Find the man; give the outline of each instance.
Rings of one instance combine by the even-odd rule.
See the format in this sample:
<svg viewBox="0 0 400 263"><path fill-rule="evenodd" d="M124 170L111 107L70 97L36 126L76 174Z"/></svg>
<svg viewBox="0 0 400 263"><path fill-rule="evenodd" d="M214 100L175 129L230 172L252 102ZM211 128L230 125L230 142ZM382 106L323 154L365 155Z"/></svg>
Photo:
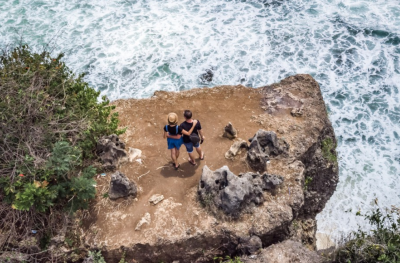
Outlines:
<svg viewBox="0 0 400 263"><path fill-rule="evenodd" d="M183 135L183 142L187 150L189 157L189 161L192 165L196 165L194 153L194 147L200 159L200 160L204 160L204 153L201 148L200 146L200 142L197 142L194 146L192 141L190 140L190 136L186 135ZM184 115L185 121L179 125L183 130L190 131L193 125L192 113L189 109L184 111ZM202 127L201 126L200 121L198 121L194 128L192 133L194 133L198 135L202 142L204 141L205 137L202 131Z"/></svg>

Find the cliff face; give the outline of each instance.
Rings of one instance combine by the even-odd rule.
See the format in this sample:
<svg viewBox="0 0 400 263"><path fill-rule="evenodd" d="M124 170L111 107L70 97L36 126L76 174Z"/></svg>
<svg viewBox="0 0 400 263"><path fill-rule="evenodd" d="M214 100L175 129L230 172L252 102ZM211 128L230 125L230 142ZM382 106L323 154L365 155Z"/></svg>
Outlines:
<svg viewBox="0 0 400 263"><path fill-rule="evenodd" d="M123 139L127 147L138 148L143 152L141 158L121 166L119 170L137 184L138 198L113 201L103 197L108 190L109 176L98 178L98 197L90 212L85 215L81 229L83 243L88 247L102 249L108 262L118 262L124 250L126 259L142 262L171 262L177 260L181 262L210 262L217 255L232 255L245 254L287 239L293 239L308 244L312 249L315 245L315 215L322 210L335 189L338 181L338 169L335 150L336 140L317 81L308 75L297 75L284 79L279 83L256 89L239 86L224 86L191 90L177 93L167 92L156 92L152 98L139 100L134 99L114 101L120 115L121 125L128 127ZM285 154L269 155L264 178L273 175L283 180L275 190L262 186L255 201L248 202L248 208L233 218L222 211L210 209L209 200L198 196L203 169L209 174L225 165L234 176L250 172L253 176L257 188L257 175L246 162L246 149L236 156L226 160L225 155L234 141L222 137L224 127L230 121L238 131L238 137L246 140L253 137L260 129L273 132L285 146ZM206 139L202 147L205 152L205 161L196 160L198 166L192 166L187 162L186 149L182 146L180 159L181 167L177 172L169 162L169 153L162 137L162 129L166 123L166 115L170 112L176 112L180 117L185 109L193 110L194 118L200 120ZM164 200L154 206L149 203L149 198L155 194L163 194ZM241 177L252 180L250 175ZM138 230L139 221L143 222Z"/></svg>

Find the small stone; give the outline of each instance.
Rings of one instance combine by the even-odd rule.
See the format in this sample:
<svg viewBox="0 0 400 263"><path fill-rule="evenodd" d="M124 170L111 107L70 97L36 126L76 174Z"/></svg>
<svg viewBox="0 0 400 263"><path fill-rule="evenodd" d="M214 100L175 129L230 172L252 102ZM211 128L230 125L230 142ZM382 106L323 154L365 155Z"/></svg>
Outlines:
<svg viewBox="0 0 400 263"><path fill-rule="evenodd" d="M137 231L141 230L141 227L145 224L149 225L151 222L151 218L149 213L146 213L138 223L135 229Z"/></svg>
<svg viewBox="0 0 400 263"><path fill-rule="evenodd" d="M129 162L133 162L136 159L140 160L142 152L140 149L137 149L129 147L128 155Z"/></svg>
<svg viewBox="0 0 400 263"><path fill-rule="evenodd" d="M237 141L235 141L228 151L225 154L225 158L228 159L233 159L236 155L240 154L242 148L247 149L248 147L247 142L244 140L240 139Z"/></svg>
<svg viewBox="0 0 400 263"><path fill-rule="evenodd" d="M156 194L152 196L151 196L149 200L149 202L153 205L155 205L160 202L164 199L164 196L160 194Z"/></svg>
<svg viewBox="0 0 400 263"><path fill-rule="evenodd" d="M233 139L237 137L237 131L233 126L231 122L230 122L225 126L224 131L223 137L225 137L229 139Z"/></svg>
<svg viewBox="0 0 400 263"><path fill-rule="evenodd" d="M291 112L291 115L294 117L301 117L303 114L303 108L293 108Z"/></svg>

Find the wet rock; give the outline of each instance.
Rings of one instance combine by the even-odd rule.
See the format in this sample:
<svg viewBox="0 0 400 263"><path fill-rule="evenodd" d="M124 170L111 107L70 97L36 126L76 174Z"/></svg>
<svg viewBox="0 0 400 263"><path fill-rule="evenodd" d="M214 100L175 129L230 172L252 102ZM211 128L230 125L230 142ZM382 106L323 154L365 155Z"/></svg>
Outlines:
<svg viewBox="0 0 400 263"><path fill-rule="evenodd" d="M261 172L265 171L267 161L272 158L282 155L286 156L288 154L289 146L283 139L278 139L278 138L275 132L262 130L260 129L254 136L254 137L249 139L250 143L249 150L247 154L247 161L251 168L257 171Z"/></svg>
<svg viewBox="0 0 400 263"><path fill-rule="evenodd" d="M109 136L104 136L100 138L97 144L96 151L102 162L103 168L111 170L115 170L121 162L125 160L127 156L125 149L125 143L122 142L117 135L114 134Z"/></svg>
<svg viewBox="0 0 400 263"><path fill-rule="evenodd" d="M241 239L237 249L244 255L252 255L257 253L262 247L262 243L261 239L257 236L254 235L250 237L245 239Z"/></svg>
<svg viewBox="0 0 400 263"><path fill-rule="evenodd" d="M202 82L211 82L213 79L214 73L211 69L207 69L205 70L206 72L201 75L200 78Z"/></svg>
<svg viewBox="0 0 400 263"><path fill-rule="evenodd" d="M123 174L121 172L117 171L116 173L112 174L110 183L109 196L110 199L113 200L124 197L131 196L134 198L137 196L137 189L135 184L131 181Z"/></svg>
<svg viewBox="0 0 400 263"><path fill-rule="evenodd" d="M237 131L233 126L231 123L230 121L226 126L225 125L223 137L225 137L229 139L233 139L237 137Z"/></svg>
<svg viewBox="0 0 400 263"><path fill-rule="evenodd" d="M149 225L151 222L151 218L149 213L146 213L138 223L135 229L137 231L141 230L142 226L145 224Z"/></svg>
<svg viewBox="0 0 400 263"><path fill-rule="evenodd" d="M247 149L248 147L247 142L244 140L240 139L237 141L235 141L228 151L225 154L225 158L228 159L233 159L236 155L240 154L242 148L243 149Z"/></svg>
<svg viewBox="0 0 400 263"><path fill-rule="evenodd" d="M264 201L262 186L262 180L260 174L247 173L239 177L232 173L226 165L215 171L210 170L207 166L204 166L198 189L200 201L217 215L218 210L222 211L227 215L234 217L238 217L240 212L248 209L260 204Z"/></svg>
<svg viewBox="0 0 400 263"><path fill-rule="evenodd" d="M163 200L164 200L164 196L159 194L154 194L156 195L151 196L149 200L149 202L153 205L155 205Z"/></svg>

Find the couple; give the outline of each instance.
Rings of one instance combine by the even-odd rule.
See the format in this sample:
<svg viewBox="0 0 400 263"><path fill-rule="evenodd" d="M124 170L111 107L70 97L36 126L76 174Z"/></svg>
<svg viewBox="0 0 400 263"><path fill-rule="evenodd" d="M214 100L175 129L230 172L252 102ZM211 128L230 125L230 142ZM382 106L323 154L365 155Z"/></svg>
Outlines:
<svg viewBox="0 0 400 263"><path fill-rule="evenodd" d="M175 168L177 171L180 166L178 162L179 150L182 144L184 144L187 150L189 157L189 163L195 166L196 164L194 154L193 152L195 148L199 156L200 160L204 160L204 152L202 152L200 145L204 140L205 138L202 132L200 121L192 119L192 112L189 110L185 110L184 115L185 121L178 126L178 118L177 114L173 113L168 113L168 124L164 128L164 139L167 138L168 148L171 152L171 157Z"/></svg>

